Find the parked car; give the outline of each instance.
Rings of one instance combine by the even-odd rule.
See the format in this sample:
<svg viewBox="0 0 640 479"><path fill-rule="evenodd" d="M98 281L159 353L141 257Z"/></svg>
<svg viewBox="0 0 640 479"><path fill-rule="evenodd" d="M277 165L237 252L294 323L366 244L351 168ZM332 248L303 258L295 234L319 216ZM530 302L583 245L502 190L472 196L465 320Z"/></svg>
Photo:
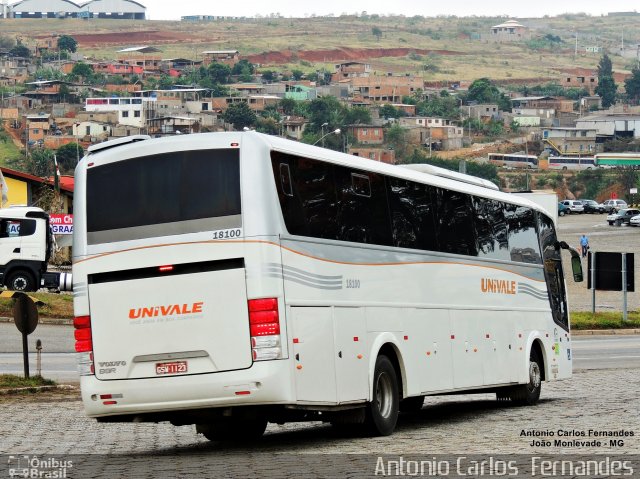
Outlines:
<svg viewBox="0 0 640 479"><path fill-rule="evenodd" d="M640 215L638 215L631 218L629 224L631 226L640 226Z"/></svg>
<svg viewBox="0 0 640 479"><path fill-rule="evenodd" d="M567 213L583 213L584 211L584 207L581 201L577 200L565 200L561 203L566 206L568 209Z"/></svg>
<svg viewBox="0 0 640 479"><path fill-rule="evenodd" d="M625 208L620 210L616 213L612 213L607 216L607 222L611 225L621 226L623 224L630 224L631 218L635 216L640 215L640 209L632 208Z"/></svg>
<svg viewBox="0 0 640 479"><path fill-rule="evenodd" d="M604 213L605 209L603 205L598 203L594 200L586 199L582 199L579 201L581 201L584 207L584 212L587 213Z"/></svg>
<svg viewBox="0 0 640 479"><path fill-rule="evenodd" d="M605 210L605 212L610 213L613 211L617 211L621 209L626 208L628 207L627 203L623 200L615 199L611 199L604 201L602 204Z"/></svg>
<svg viewBox="0 0 640 479"><path fill-rule="evenodd" d="M561 202L559 202L558 205L558 216L564 216L564 215L569 213L569 210L567 206L566 206Z"/></svg>

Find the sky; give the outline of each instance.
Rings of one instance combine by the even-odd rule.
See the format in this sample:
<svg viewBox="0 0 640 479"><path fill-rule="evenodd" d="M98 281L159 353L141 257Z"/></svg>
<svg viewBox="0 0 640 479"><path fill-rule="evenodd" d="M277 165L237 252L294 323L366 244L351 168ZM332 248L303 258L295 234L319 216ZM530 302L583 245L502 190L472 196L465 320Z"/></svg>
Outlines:
<svg viewBox="0 0 640 479"><path fill-rule="evenodd" d="M349 14L365 11L369 14L402 14L406 16L422 15L427 17L444 15L467 16L504 16L519 18L541 17L545 15L555 16L565 13L575 13L582 12L597 16L613 11L640 11L640 4L639 0L538 0L534 1L502 0L460 0L456 1L426 0L322 0L318 1L300 0L237 0L228 2L204 0L137 0L147 7L147 18L154 20L179 20L181 16L188 15L243 16L265 16L271 13L279 13L285 17L303 17L312 15Z"/></svg>

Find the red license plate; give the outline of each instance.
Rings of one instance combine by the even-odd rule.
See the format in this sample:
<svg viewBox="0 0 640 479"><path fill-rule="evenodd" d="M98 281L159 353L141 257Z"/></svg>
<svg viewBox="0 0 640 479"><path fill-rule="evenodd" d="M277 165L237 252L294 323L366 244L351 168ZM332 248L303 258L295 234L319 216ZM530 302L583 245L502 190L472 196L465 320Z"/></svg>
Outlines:
<svg viewBox="0 0 640 479"><path fill-rule="evenodd" d="M173 374L186 373L188 369L186 361L178 361L174 362L156 363L156 375Z"/></svg>

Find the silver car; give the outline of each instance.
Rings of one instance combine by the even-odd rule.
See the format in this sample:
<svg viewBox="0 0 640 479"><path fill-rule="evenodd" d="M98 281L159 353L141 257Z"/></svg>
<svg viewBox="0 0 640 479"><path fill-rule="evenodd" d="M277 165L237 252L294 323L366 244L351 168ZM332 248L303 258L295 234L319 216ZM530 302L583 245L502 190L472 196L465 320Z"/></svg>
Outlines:
<svg viewBox="0 0 640 479"><path fill-rule="evenodd" d="M624 200L616 199L610 199L603 202L603 206L605 210L605 212L609 213L617 211L624 208L627 208L627 204Z"/></svg>

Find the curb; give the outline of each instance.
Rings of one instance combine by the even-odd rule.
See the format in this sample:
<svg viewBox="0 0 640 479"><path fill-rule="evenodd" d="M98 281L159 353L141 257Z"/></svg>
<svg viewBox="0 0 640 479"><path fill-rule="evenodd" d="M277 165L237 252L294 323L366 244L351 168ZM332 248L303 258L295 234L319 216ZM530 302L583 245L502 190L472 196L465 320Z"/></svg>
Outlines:
<svg viewBox="0 0 640 479"><path fill-rule="evenodd" d="M73 319L65 318L55 318L41 317L38 322L39 324L56 325L73 326ZM0 317L0 323L13 323L15 319L8 317Z"/></svg>
<svg viewBox="0 0 640 479"><path fill-rule="evenodd" d="M0 396L12 395L16 395L24 393L35 393L47 391L64 390L71 391L79 389L75 386L64 384L62 385L40 386L26 387L14 388L0 389Z"/></svg>
<svg viewBox="0 0 640 479"><path fill-rule="evenodd" d="M591 330L571 330L571 335L576 336L599 335L640 335L640 329L634 328L636 329L613 329Z"/></svg>

